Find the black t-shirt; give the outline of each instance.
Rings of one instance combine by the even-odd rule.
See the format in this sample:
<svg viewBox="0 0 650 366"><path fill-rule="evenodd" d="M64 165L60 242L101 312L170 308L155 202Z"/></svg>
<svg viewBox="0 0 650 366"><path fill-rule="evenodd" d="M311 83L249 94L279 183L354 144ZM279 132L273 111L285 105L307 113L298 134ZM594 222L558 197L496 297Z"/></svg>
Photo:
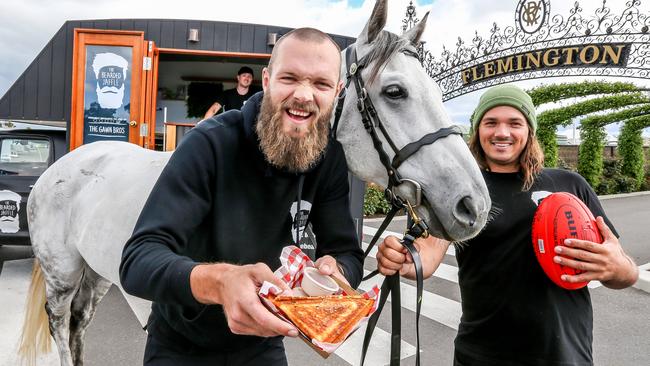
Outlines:
<svg viewBox="0 0 650 366"><path fill-rule="evenodd" d="M238 93L236 88L225 90L217 100L221 104L222 108L220 111L223 112L234 109L240 110L244 104L256 91L254 88L250 87L245 95L241 95Z"/></svg>
<svg viewBox="0 0 650 366"><path fill-rule="evenodd" d="M483 172L492 200L494 216L478 236L457 247L457 256L463 313L455 342L457 365L537 365L541 366L562 365L592 365L592 308L588 287L577 290L566 290L554 284L544 273L535 256L531 238L533 216L541 199L553 192L569 192L580 198L589 208L595 216L603 216L607 224L615 232L592 189L582 177L572 172L554 169L545 169L537 178L535 183L529 191L522 192L522 174Z"/></svg>

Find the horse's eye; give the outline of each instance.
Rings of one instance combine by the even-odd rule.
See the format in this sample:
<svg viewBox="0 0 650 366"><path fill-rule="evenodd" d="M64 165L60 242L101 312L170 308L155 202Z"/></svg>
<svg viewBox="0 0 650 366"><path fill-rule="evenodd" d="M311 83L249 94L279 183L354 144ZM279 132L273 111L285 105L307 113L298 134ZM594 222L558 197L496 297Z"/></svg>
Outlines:
<svg viewBox="0 0 650 366"><path fill-rule="evenodd" d="M390 85L383 89L383 94L392 99L398 99L405 98L407 95L406 90L397 85Z"/></svg>

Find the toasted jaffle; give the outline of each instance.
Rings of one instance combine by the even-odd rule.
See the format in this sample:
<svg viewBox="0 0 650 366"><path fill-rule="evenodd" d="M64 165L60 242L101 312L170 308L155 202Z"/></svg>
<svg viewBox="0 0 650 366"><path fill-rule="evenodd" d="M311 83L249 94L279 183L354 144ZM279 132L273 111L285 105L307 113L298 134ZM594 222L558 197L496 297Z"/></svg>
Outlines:
<svg viewBox="0 0 650 366"><path fill-rule="evenodd" d="M349 296L331 296L303 297L279 296L270 299L275 306L308 337L326 343L340 343L344 337L363 317L367 316L375 300L365 298L359 295Z"/></svg>

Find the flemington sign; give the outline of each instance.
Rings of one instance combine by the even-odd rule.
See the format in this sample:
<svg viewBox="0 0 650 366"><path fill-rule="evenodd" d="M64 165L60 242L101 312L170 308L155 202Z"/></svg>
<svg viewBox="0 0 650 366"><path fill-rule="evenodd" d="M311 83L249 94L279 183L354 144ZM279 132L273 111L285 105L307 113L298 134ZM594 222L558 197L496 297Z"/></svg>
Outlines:
<svg viewBox="0 0 650 366"><path fill-rule="evenodd" d="M492 60L464 69L460 71L463 85L468 85L483 80L521 72L543 70L555 68L576 67L625 67L631 46L630 44L592 44L588 45L566 46L525 52Z"/></svg>
<svg viewBox="0 0 650 366"><path fill-rule="evenodd" d="M650 79L650 15L640 10L641 0L630 0L625 3L625 8L617 15L606 5L606 1L591 15L583 16L580 4L576 2L566 18L558 14L550 16L551 0L519 0L515 12L515 25L501 29L495 22L487 38L477 35L468 43L459 38L454 52L444 47L440 56L436 58L428 51L420 47L420 58L429 75L439 84L443 93L443 100L448 100L473 91L499 84L527 79L570 76L606 76ZM411 4L407 9L402 28L406 29L418 22Z"/></svg>

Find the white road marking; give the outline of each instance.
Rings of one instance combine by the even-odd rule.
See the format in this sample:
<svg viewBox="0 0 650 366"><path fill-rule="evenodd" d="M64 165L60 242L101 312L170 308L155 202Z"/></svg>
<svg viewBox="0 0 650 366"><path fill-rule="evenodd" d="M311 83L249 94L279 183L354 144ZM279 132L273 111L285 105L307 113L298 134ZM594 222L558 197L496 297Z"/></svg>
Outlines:
<svg viewBox="0 0 650 366"><path fill-rule="evenodd" d="M364 223L365 222L372 223L380 223L384 221L385 217L378 217L374 218L363 218ZM397 215L399 216L394 216L393 221L407 221L407 216L405 215Z"/></svg>
<svg viewBox="0 0 650 366"><path fill-rule="evenodd" d="M593 280L595 281L590 281L587 286L589 287L587 288L594 289L603 286L601 282L599 281L597 281Z"/></svg>
<svg viewBox="0 0 650 366"><path fill-rule="evenodd" d="M363 234L371 236L375 235L377 231L377 228L372 227L364 225L363 228ZM399 238L403 238L403 234L391 231L386 230L379 236L383 239L390 235L395 236ZM446 254L451 256L455 256L455 249L453 245L450 245L446 253ZM371 251L371 256L375 258L376 250L376 245ZM365 246L364 249L365 251Z"/></svg>
<svg viewBox="0 0 650 366"><path fill-rule="evenodd" d="M388 365L390 361L390 334L376 326L366 356L365 365ZM335 354L347 362L352 365L360 365L360 356L367 323L359 328L343 345L336 350ZM400 359L404 359L415 354L416 347L402 340L401 343L401 350Z"/></svg>
<svg viewBox="0 0 650 366"><path fill-rule="evenodd" d="M650 293L650 272L647 270L650 270L650 263L646 263L638 267L639 269L639 279L634 285L635 288L645 291Z"/></svg>
<svg viewBox="0 0 650 366"><path fill-rule="evenodd" d="M458 267L442 263L441 262L439 266L436 270L433 275L436 277L444 279L454 283L458 283Z"/></svg>
<svg viewBox="0 0 650 366"><path fill-rule="evenodd" d="M456 266L448 265L444 263L440 263L438 269L434 272L433 276L447 280L454 283L458 283L458 269ZM372 258L376 258L377 250L375 246L370 252L368 256ZM362 248L364 251L368 248L368 244L364 242L362 244Z"/></svg>
<svg viewBox="0 0 650 366"><path fill-rule="evenodd" d="M423 291L423 295L421 311L421 315L457 331L462 311L460 303L442 296L427 291ZM417 291L415 287L405 283L400 283L401 305L404 308L414 312L416 311L416 297ZM360 288L366 291L370 289L376 284L380 288L384 278L381 274L376 276L366 281L362 282ZM371 272L364 270L364 276Z"/></svg>

